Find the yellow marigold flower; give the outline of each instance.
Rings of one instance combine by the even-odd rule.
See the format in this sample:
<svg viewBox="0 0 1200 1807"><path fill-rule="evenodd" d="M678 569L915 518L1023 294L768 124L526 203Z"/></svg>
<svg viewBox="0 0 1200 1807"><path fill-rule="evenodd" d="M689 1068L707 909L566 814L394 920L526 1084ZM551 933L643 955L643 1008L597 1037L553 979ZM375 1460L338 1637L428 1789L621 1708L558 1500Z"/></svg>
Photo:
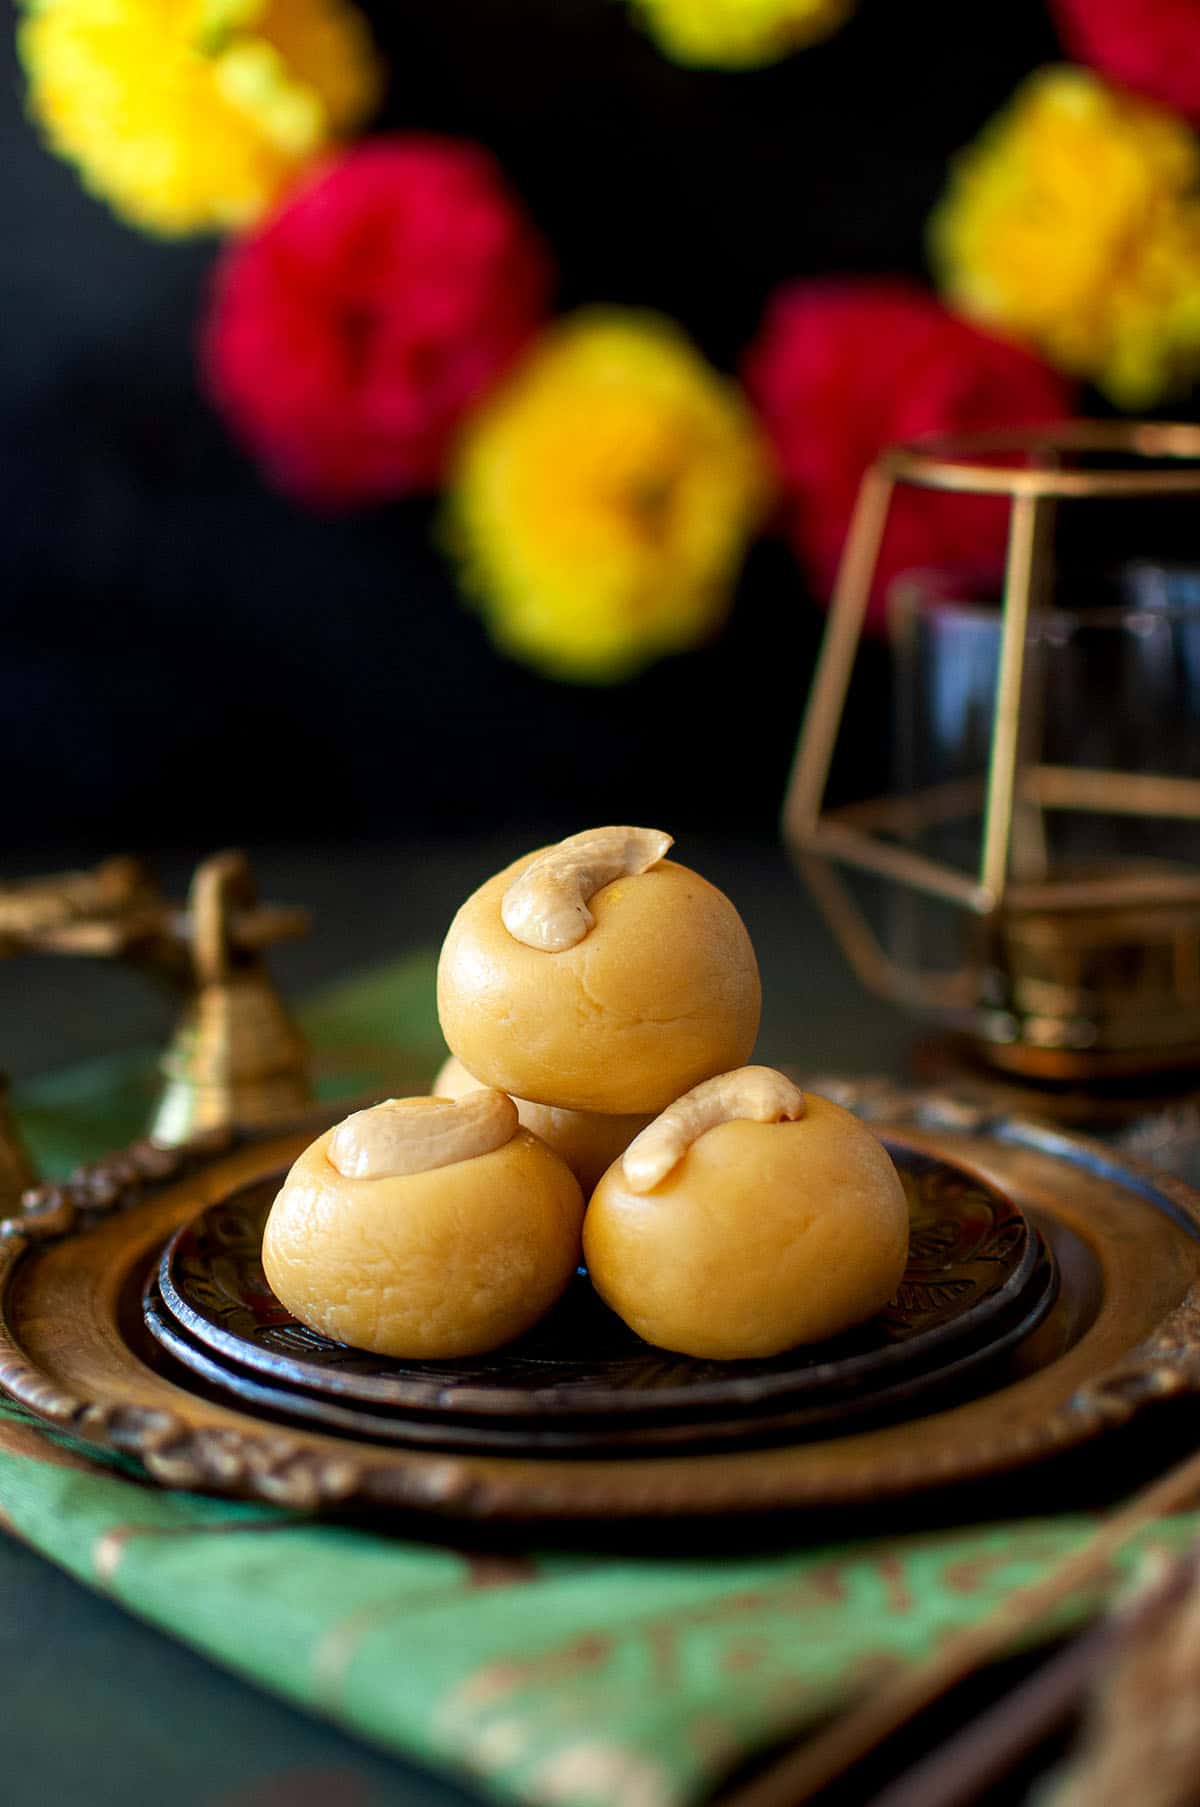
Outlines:
<svg viewBox="0 0 1200 1807"><path fill-rule="evenodd" d="M1061 67L1036 72L954 165L948 190L931 220L931 251L946 296L963 314L1037 347L1061 369L1093 380L1124 408L1139 409L1189 385L1200 371L1200 143L1183 122L1150 104L1111 88L1085 69Z"/></svg>
<svg viewBox="0 0 1200 1807"><path fill-rule="evenodd" d="M312 157L363 123L378 100L383 75L364 21L348 0L27 0L19 40L29 80L30 108L52 147L76 166L85 185L132 223L165 236L251 226Z"/></svg>
<svg viewBox="0 0 1200 1807"><path fill-rule="evenodd" d="M853 10L854 0L634 0L649 30L664 51L675 60L693 66L748 68L775 61L836 31Z"/></svg>
<svg viewBox="0 0 1200 1807"><path fill-rule="evenodd" d="M770 493L765 450L740 390L708 367L678 327L654 314L589 309L551 328L473 418L459 450L448 508L448 531L468 592L476 599L498 646L554 676L584 682L618 681L662 655L694 645L722 622L747 542L762 518Z"/></svg>

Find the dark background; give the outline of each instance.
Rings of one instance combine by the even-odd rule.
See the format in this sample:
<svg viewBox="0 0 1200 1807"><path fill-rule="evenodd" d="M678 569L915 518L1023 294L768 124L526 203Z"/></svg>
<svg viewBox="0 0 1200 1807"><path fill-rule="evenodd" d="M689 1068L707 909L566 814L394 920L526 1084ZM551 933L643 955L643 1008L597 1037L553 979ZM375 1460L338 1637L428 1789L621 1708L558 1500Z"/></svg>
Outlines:
<svg viewBox="0 0 1200 1807"><path fill-rule="evenodd" d="M520 823L627 819L771 835L821 623L787 548L767 538L751 553L730 627L712 647L667 662L616 691L555 686L495 657L430 538L431 504L410 503L332 520L309 515L268 492L197 393L190 345L216 242L155 243L120 224L41 144L23 116L22 85L7 27L0 52L0 522L0 747L5 842L11 847L201 846L219 841L450 834ZM669 63L614 0L431 0L366 6L393 76L381 128L426 127L474 136L496 152L556 251L564 306L595 300L659 307L681 320L715 363L733 368L773 284L795 274L921 271L923 223L944 182L947 156L974 135L1028 69L1061 55L1041 0L986 5L870 0L836 37L759 73L688 72ZM886 733L876 712L857 755L865 769L881 763Z"/></svg>

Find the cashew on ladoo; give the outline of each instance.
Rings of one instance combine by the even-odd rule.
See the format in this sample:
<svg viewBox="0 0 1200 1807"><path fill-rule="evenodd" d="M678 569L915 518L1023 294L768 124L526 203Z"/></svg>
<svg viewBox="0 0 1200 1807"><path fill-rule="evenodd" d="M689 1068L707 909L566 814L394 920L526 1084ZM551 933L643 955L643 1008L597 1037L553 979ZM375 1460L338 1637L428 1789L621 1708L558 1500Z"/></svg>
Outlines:
<svg viewBox="0 0 1200 1807"><path fill-rule="evenodd" d="M534 1136L518 1128L515 1105L500 1091L483 1088L458 1101L429 1098L390 1100L354 1115L310 1144L295 1161L272 1205L264 1230L261 1259L268 1284L285 1309L318 1335L397 1360L440 1360L476 1355L501 1346L529 1329L562 1295L579 1263L584 1203L578 1182L562 1162Z"/></svg>
<svg viewBox="0 0 1200 1807"><path fill-rule="evenodd" d="M660 831L626 826L611 826L581 832L556 844L535 858L506 890L501 904L501 918L510 935L527 946L547 952L561 952L583 940L595 923L587 904L594 894L620 877L640 875L659 862L673 845L673 837Z"/></svg>
<svg viewBox="0 0 1200 1807"><path fill-rule="evenodd" d="M486 1087L455 1100L423 1097L387 1101L351 1115L340 1124L329 1141L328 1159L344 1179L379 1179L427 1172L494 1151L509 1142L518 1130L517 1108L506 1094Z"/></svg>
<svg viewBox="0 0 1200 1807"><path fill-rule="evenodd" d="M777 1070L749 1065L701 1083L670 1106L633 1140L621 1159L625 1180L633 1193L649 1193L671 1172L692 1146L708 1129L736 1119L767 1123L798 1120L806 1114L804 1092Z"/></svg>

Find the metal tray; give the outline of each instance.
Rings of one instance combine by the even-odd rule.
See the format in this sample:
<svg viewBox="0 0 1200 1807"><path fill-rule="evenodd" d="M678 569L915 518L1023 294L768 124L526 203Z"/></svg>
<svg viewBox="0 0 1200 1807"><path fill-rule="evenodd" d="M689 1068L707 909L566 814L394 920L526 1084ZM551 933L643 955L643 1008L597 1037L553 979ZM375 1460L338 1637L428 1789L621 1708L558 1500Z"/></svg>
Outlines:
<svg viewBox="0 0 1200 1807"><path fill-rule="evenodd" d="M1200 1389L1200 1197L1176 1180L1151 1173L1105 1149L948 1096L881 1085L836 1088L897 1146L970 1171L1011 1199L1051 1245L1060 1277L1059 1295L1042 1324L1008 1353L988 1384L889 1423L853 1424L764 1445L699 1452L537 1455L432 1449L355 1434L334 1435L212 1396L202 1381L162 1356L144 1329L142 1295L170 1237L210 1205L288 1165L321 1125L315 1119L293 1135L198 1147L170 1157L151 1149L128 1150L59 1188L42 1188L26 1213L0 1227L0 1386L43 1421L86 1440L132 1453L161 1483L256 1497L304 1510L348 1508L518 1522L647 1518L823 1508L893 1499L949 1483L998 1475L1097 1437L1159 1398Z"/></svg>

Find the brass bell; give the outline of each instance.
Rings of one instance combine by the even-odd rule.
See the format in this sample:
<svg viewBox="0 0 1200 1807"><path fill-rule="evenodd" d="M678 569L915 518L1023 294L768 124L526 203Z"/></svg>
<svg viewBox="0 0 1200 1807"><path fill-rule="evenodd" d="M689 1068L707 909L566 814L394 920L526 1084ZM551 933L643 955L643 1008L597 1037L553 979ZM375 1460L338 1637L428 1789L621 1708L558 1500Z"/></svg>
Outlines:
<svg viewBox="0 0 1200 1807"><path fill-rule="evenodd" d="M160 1065L165 1080L152 1122L153 1137L173 1145L202 1130L228 1126L252 1127L301 1116L313 1099L308 1050L266 968L262 950L271 942L302 931L306 921L299 912L260 907L249 862L241 852L224 852L200 864L193 879L184 929L190 968L190 988L181 1019Z"/></svg>

